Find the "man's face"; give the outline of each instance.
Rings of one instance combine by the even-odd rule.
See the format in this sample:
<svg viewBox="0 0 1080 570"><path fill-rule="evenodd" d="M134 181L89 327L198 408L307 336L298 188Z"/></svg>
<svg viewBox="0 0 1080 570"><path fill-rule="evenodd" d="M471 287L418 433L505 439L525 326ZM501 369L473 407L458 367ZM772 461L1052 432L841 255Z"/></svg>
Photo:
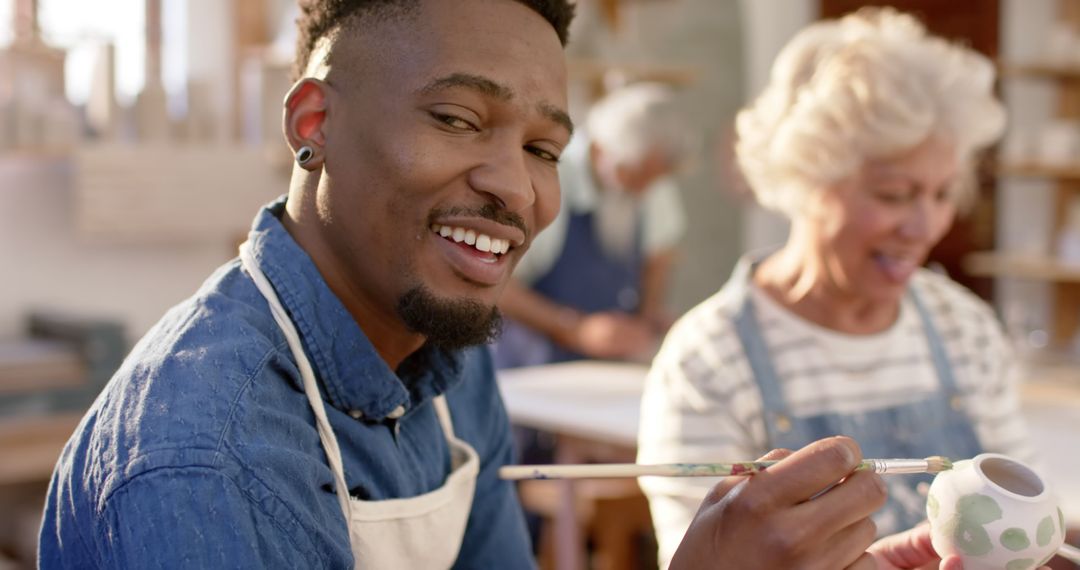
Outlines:
<svg viewBox="0 0 1080 570"><path fill-rule="evenodd" d="M552 25L526 6L508 0L426 0L415 16L346 30L337 45L328 80L337 96L326 117L325 165L317 196L321 241L346 287L350 310L370 311L381 319L401 318L391 312L408 296L420 291L437 302L483 308L490 314L513 269L535 235L555 218L560 203L556 161L570 136L566 107L566 74L562 48Z"/></svg>

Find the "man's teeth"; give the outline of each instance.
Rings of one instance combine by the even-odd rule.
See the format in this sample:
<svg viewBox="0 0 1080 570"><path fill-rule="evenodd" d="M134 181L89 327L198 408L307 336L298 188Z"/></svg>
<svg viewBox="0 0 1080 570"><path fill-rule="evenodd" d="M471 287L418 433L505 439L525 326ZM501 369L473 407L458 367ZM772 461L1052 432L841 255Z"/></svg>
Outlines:
<svg viewBox="0 0 1080 570"><path fill-rule="evenodd" d="M444 238L450 239L456 242L462 242L474 247L479 251L500 254L505 253L509 251L510 244L509 240L493 238L485 234L478 233L474 230L460 227L453 227L434 224L431 227L432 231L437 233Z"/></svg>

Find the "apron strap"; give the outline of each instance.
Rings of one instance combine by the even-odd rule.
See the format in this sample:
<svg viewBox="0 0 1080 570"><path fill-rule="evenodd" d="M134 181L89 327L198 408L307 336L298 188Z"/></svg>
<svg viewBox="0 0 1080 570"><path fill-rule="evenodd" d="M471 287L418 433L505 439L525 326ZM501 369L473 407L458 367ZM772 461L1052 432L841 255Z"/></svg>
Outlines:
<svg viewBox="0 0 1080 570"><path fill-rule="evenodd" d="M317 386L313 370L303 350L299 334L287 314L271 284L256 263L251 248L250 242L244 242L240 247L240 257L242 264L269 305L274 319L284 334L300 371L305 393L315 416L318 433L334 476L337 497L345 519L347 527L351 526L351 505L349 501L349 490L344 476L342 455L326 414L325 408Z"/></svg>
<svg viewBox="0 0 1080 570"><path fill-rule="evenodd" d="M741 306L734 320L734 328L744 350L753 375L753 380L759 389L762 397L763 418L770 447L782 447L780 443L781 437L785 431L779 424L790 421L786 416L787 406L780 387L780 379L775 369L767 344L760 331L752 299L747 288L744 292Z"/></svg>
<svg viewBox="0 0 1080 570"><path fill-rule="evenodd" d="M919 315L928 344L931 357L945 397L950 399L956 395L958 390L953 369L944 348L944 342L937 329L933 323L928 309L922 301L919 295L912 286L909 295Z"/></svg>
<svg viewBox="0 0 1080 570"><path fill-rule="evenodd" d="M432 400L439 421L442 427L445 437L449 443L456 438L453 429L451 413L445 395L439 395Z"/></svg>

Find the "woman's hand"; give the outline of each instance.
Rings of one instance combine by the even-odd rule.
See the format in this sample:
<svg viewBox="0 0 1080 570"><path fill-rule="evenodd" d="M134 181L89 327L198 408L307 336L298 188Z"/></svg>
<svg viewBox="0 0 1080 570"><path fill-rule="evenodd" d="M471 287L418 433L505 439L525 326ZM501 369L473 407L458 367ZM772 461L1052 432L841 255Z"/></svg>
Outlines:
<svg viewBox="0 0 1080 570"><path fill-rule="evenodd" d="M964 570L959 558L954 556L942 560L934 549L931 543L928 524L922 524L914 528L904 532L885 537L877 541L868 549L868 553L873 557L879 570L902 570L921 569Z"/></svg>
<svg viewBox="0 0 1080 570"><path fill-rule="evenodd" d="M925 523L907 531L879 539L867 551L875 560L878 570L909 570L913 569L926 570L963 570L963 564L958 556L949 556L942 560L931 545L929 525ZM1043 567L1039 570L1048 570L1048 567Z"/></svg>

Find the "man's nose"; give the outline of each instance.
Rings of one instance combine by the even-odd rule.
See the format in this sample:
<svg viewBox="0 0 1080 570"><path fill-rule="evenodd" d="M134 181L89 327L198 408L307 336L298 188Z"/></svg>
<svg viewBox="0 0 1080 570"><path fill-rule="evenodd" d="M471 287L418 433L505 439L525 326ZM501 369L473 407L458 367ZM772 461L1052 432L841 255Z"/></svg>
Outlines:
<svg viewBox="0 0 1080 570"><path fill-rule="evenodd" d="M469 185L476 191L490 196L503 208L512 212L520 212L535 202L535 195L524 149L519 146L506 145L486 155L482 163L471 170L469 174Z"/></svg>

